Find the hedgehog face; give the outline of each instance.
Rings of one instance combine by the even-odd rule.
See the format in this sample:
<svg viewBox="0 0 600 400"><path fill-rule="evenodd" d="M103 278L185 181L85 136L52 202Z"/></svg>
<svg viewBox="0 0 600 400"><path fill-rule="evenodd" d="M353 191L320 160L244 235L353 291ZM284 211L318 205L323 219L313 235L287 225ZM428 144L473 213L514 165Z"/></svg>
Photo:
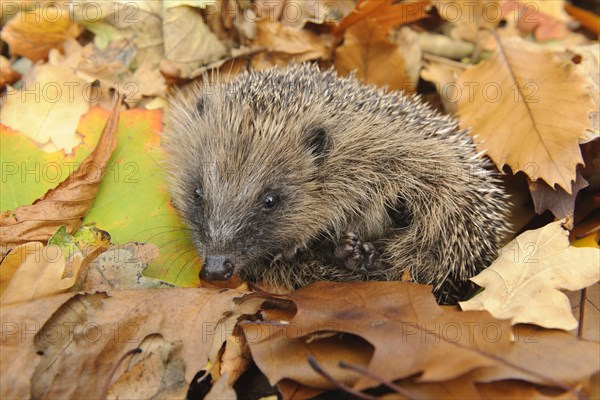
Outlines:
<svg viewBox="0 0 600 400"><path fill-rule="evenodd" d="M195 243L203 260L201 278L209 280L226 280L235 272L260 264L268 265L272 259L282 254L291 254L314 238L322 228L326 215L322 207L319 171L329 147L327 129L314 123L269 125L264 121L241 118L223 118L227 113L210 113L210 101L202 100L194 121L196 138L186 146L178 146L172 157L180 157L181 170L172 172L173 180L178 186L173 192L175 202L192 230ZM264 127L259 131L256 126Z"/></svg>

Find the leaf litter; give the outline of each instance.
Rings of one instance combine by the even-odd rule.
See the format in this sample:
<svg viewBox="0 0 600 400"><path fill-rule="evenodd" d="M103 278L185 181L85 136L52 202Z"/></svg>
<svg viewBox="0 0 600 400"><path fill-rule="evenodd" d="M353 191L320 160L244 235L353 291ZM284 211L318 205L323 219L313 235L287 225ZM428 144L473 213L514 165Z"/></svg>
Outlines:
<svg viewBox="0 0 600 400"><path fill-rule="evenodd" d="M361 397L456 398L550 398L592 397L600 392L598 378L598 271L597 177L598 97L597 16L563 1L544 2L439 0L435 1L356 0L251 2L206 0L199 2L79 2L66 12L60 5L32 4L3 9L2 39L10 46L1 56L0 87L4 89L1 120L3 180L0 240L4 255L0 269L2 332L1 378L12 383L0 389L2 397L37 397L184 398L194 391L199 370L212 387L208 398L244 396L255 384L240 385L256 367L276 389L260 384L264 394L277 390L286 398L308 398L333 390L347 391ZM199 259L169 200L161 167L162 110L168 89L202 78L213 66L225 81L246 70L312 61L378 86L415 92L477 133L476 142L504 173L520 183L521 207L528 209L497 261L473 280L484 289L461 306L479 311L437 306L428 287L405 282L320 283L284 295L251 290L243 283L236 289L198 288ZM56 164L73 173L63 181L24 179L36 164ZM63 88L76 83L75 96L33 101L26 94L41 86ZM126 108L110 104L113 90L126 95ZM32 18L59 12L60 18L33 25ZM101 166L93 178L80 171L91 164ZM89 18L85 11L99 5L99 18ZM498 101L490 101L491 89L497 90Z"/></svg>

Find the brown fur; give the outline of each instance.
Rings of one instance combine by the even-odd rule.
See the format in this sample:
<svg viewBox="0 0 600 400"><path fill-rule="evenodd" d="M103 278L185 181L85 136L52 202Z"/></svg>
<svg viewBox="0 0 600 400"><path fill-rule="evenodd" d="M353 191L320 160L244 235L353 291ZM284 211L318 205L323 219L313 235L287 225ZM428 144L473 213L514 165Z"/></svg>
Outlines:
<svg viewBox="0 0 600 400"><path fill-rule="evenodd" d="M466 280L491 263L506 229L507 200L487 161L478 155L466 132L457 130L456 121L433 111L415 98L362 85L352 77L342 78L310 66L296 66L287 69L245 74L232 83L197 88L188 96L181 95L173 100L167 122L167 142L173 200L190 227L197 246L205 254L230 254L239 273L246 279L261 280L294 288L319 280L398 280L407 267L416 282L432 284L441 300L454 300L464 294ZM382 271L363 272L351 271L331 255L345 231L356 232L362 240L373 243L388 267ZM265 194L274 192L281 198L279 204L268 213L260 208ZM315 132L326 135L315 139Z"/></svg>

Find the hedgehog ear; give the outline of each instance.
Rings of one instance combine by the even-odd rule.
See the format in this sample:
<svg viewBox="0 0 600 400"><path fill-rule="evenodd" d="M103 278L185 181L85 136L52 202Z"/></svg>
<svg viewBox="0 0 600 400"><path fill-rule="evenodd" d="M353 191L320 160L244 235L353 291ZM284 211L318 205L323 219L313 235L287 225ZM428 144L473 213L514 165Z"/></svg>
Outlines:
<svg viewBox="0 0 600 400"><path fill-rule="evenodd" d="M304 135L304 141L306 145L309 150L317 160L318 162L322 162L323 158L328 151L330 146L330 141L329 136L325 128L318 126L314 126L316 127L311 127L305 130Z"/></svg>

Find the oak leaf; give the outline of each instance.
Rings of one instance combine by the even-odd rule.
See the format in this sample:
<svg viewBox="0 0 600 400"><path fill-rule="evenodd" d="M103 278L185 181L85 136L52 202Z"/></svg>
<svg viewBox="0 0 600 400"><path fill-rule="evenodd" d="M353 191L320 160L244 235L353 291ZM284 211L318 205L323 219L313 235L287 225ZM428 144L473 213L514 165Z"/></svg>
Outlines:
<svg viewBox="0 0 600 400"><path fill-rule="evenodd" d="M598 263L600 251L592 248L575 248L569 246L568 232L561 227L561 221L557 221L539 229L526 232L520 235L501 250L501 255L490 267L470 280L486 289L468 301L459 303L464 311L479 310L487 310L498 319L511 319L511 324L528 323L552 329L571 330L577 328L577 322L572 314L568 298L559 289L578 290L596 283L600 278Z"/></svg>
<svg viewBox="0 0 600 400"><path fill-rule="evenodd" d="M3 376L12 378L11 385L1 385L0 392L2 398L38 397L43 398L100 398L105 386L109 385L109 393L122 394L122 398L131 398L132 392L144 393L143 398L163 398L170 389L184 394L194 376L209 363L215 363L223 343L232 332L237 321L242 315L255 313L261 302L257 300L236 306L234 299L244 294L236 291L214 291L202 289L117 290L110 296L104 293L80 294L69 293L1 307L0 312L4 339L0 345L3 356L0 360L0 366ZM125 359L125 367L119 368L112 380L108 382L110 373L124 354L138 347L143 351L131 359ZM26 367L16 371L15 365ZM151 356L160 351L160 357Z"/></svg>
<svg viewBox="0 0 600 400"><path fill-rule="evenodd" d="M589 126L589 113L595 109L583 79L574 72L572 65L559 62L552 53L519 38L504 39L495 56L465 71L457 81L463 90L458 106L461 127L470 128L477 136L478 147L485 150L500 170L507 164L514 172L524 171L532 181L543 178L552 188L557 184L571 194L571 182L576 179L576 166L583 162L578 143ZM568 87L568 96L564 95Z"/></svg>
<svg viewBox="0 0 600 400"><path fill-rule="evenodd" d="M366 282L344 283L318 282L287 295L261 295L269 299L262 312L265 321L241 323L254 360L272 384L291 381L320 390L332 388L331 384L309 367L305 355L310 354L337 379L359 390L379 385L374 381L338 367L337 362L341 360L364 366L371 372L383 379L391 381L420 374L419 380L425 382L438 382L456 378L477 368L493 365L497 362L489 354L500 354L509 348L511 333L507 322L494 320L485 312L474 313L446 312L436 303L429 286L400 282ZM493 342L486 337L485 327L492 323L497 336Z"/></svg>

